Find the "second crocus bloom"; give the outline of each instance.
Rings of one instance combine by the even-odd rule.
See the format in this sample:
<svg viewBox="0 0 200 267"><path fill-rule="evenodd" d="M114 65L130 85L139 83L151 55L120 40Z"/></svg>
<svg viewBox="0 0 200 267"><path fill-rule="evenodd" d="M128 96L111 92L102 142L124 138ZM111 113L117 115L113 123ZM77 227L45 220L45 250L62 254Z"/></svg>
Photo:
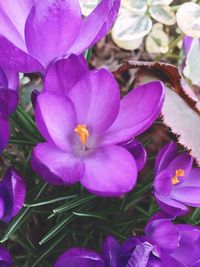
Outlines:
<svg viewBox="0 0 200 267"><path fill-rule="evenodd" d="M46 142L38 144L33 151L32 158L32 163L33 169L47 181L53 184L73 184L78 181L89 191L95 194L103 196L119 196L129 191L134 187L137 177L137 168L136 163L131 153L118 144L130 140L147 129L159 115L163 102L164 94L163 85L159 82L153 82L141 86L135 89L120 101L120 94L118 86L114 78L108 71L103 69L96 71L89 71L71 88L64 94L46 90L37 97L35 112L36 123L40 132L46 140Z"/></svg>
<svg viewBox="0 0 200 267"><path fill-rule="evenodd" d="M171 142L161 149L157 156L156 163L155 172L154 191L155 197L158 203L163 210L170 214L177 216L182 215L188 212L188 206L196 207L200 207L200 168L192 168L193 161L189 154L187 153L178 154L177 148L175 143Z"/></svg>

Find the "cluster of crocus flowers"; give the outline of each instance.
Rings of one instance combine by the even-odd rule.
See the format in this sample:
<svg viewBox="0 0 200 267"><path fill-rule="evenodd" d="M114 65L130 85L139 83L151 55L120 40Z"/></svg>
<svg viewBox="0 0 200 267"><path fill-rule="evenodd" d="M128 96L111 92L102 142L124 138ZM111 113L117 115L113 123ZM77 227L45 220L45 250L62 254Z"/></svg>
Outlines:
<svg viewBox="0 0 200 267"><path fill-rule="evenodd" d="M6 223L10 222L11 219L16 216L21 209L23 205L25 199L26 191L25 183L24 183L23 179L16 170L12 169L8 169L5 174L3 178L0 182L0 220L6 222Z"/></svg>
<svg viewBox="0 0 200 267"><path fill-rule="evenodd" d="M62 57L66 57L71 54L81 55L88 47L93 45L103 37L108 32L112 25L118 12L120 0L102 0L93 12L84 20L82 16L78 0L54 0L48 1L26 0L21 0L13 2L13 0L0 0L0 64L21 72L44 72L44 69L53 61Z"/></svg>
<svg viewBox="0 0 200 267"><path fill-rule="evenodd" d="M198 267L200 260L200 228L194 226L183 224L173 224L173 218L164 213L161 212L154 215L150 220L145 228L145 236L135 236L128 239L121 245L112 237L108 237L103 244L101 254L97 254L96 252L82 248L73 248L67 251L57 259L54 267L77 267L81 266L88 267L153 267Z"/></svg>
<svg viewBox="0 0 200 267"><path fill-rule="evenodd" d="M111 73L104 69L88 71L80 58L76 58L74 68L69 59L56 63L56 66L50 67L45 78L44 87L44 91L37 96L35 108L35 117L37 126L41 134L45 138L46 142L38 144L33 150L32 159L32 163L33 169L47 181L53 184L73 184L78 181L89 191L98 195L107 196L119 196L131 190L136 183L137 173L141 166L137 167L135 159L125 146L124 142L131 140L136 136L144 131L153 123L160 113L164 98L164 89L162 83L158 82L152 82L138 87L133 90L120 101L120 92L117 84ZM65 76L70 67L72 72L69 80L69 74ZM73 69L76 70L73 76ZM58 78L62 76L62 81ZM76 78L76 82L72 79Z"/></svg>
<svg viewBox="0 0 200 267"><path fill-rule="evenodd" d="M155 172L154 189L154 194L157 201L161 208L168 213L176 216L184 214L188 212L188 206L200 207L200 168L192 168L193 161L191 157L187 152L178 155L176 145L173 141L162 148L158 154L156 160Z"/></svg>

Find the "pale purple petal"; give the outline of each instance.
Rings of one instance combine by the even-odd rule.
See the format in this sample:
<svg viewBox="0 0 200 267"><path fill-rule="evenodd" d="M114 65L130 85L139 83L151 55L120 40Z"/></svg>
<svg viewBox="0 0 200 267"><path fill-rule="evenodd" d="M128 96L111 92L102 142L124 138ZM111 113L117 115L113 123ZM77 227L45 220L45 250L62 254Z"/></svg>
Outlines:
<svg viewBox="0 0 200 267"><path fill-rule="evenodd" d="M91 71L80 81L70 90L68 96L74 104L77 115L77 120L79 124L86 124L90 133L93 134L93 133L100 134L112 124L116 117L119 111L120 97L118 86L113 76L107 70L102 69L97 71Z"/></svg>
<svg viewBox="0 0 200 267"><path fill-rule="evenodd" d="M170 176L171 174L172 178L176 173L177 172L175 171L180 169L184 171L184 174L183 181L185 176L186 177L189 172L190 172L192 167L193 161L190 155L186 152L184 153L183 153L178 156L168 165L167 169L166 169Z"/></svg>
<svg viewBox="0 0 200 267"><path fill-rule="evenodd" d="M80 248L74 248L72 249L71 249L66 252L58 258L54 266L55 267L99 267L105 267L104 263L101 257L96 253L92 251Z"/></svg>
<svg viewBox="0 0 200 267"><path fill-rule="evenodd" d="M135 140L132 140L132 141L122 144L121 145L129 151L133 156L136 162L136 164L139 172L140 171L141 171L145 165L147 160L147 153L143 145L139 142Z"/></svg>
<svg viewBox="0 0 200 267"><path fill-rule="evenodd" d="M148 263L150 256L151 253L153 249L153 247L150 243L146 242L145 242L138 245L137 245L135 249L126 266L129 267L146 267Z"/></svg>
<svg viewBox="0 0 200 267"><path fill-rule="evenodd" d="M6 209L5 212L3 219L4 221L8 222L14 217L18 214L22 207L23 206L26 194L26 188L24 182L22 178L17 171L12 169L8 169L4 176L2 183L8 191L11 199L11 209Z"/></svg>
<svg viewBox="0 0 200 267"><path fill-rule="evenodd" d="M103 139L103 144L113 144L122 142L127 141L145 131L155 120L159 116L162 106L164 99L164 88L162 83L155 81L140 86L134 89L126 96L121 100L120 109L117 119L105 133Z"/></svg>
<svg viewBox="0 0 200 267"><path fill-rule="evenodd" d="M6 118L1 114L0 115L0 152L4 151L3 150L7 145L9 141L10 131L8 119Z"/></svg>
<svg viewBox="0 0 200 267"><path fill-rule="evenodd" d="M105 266L113 267L117 267L118 265L118 261L120 250L120 246L116 239L115 240L112 236L108 236L110 237L107 237L103 245L102 252L102 257L105 263Z"/></svg>
<svg viewBox="0 0 200 267"><path fill-rule="evenodd" d="M193 168L187 175L184 180L183 182L180 186L198 187L200 187L200 168Z"/></svg>
<svg viewBox="0 0 200 267"><path fill-rule="evenodd" d="M185 54L187 55L190 49L193 39L192 37L186 36L183 38L183 45Z"/></svg>
<svg viewBox="0 0 200 267"><path fill-rule="evenodd" d="M35 59L22 50L18 48L7 39L4 37L0 35L0 65L13 70L20 72L26 72L24 73L33 72L44 72L44 70L39 62Z"/></svg>
<svg viewBox="0 0 200 267"><path fill-rule="evenodd" d="M162 263L162 267L189 267L187 266L186 266L169 255L165 253L163 253L161 261Z"/></svg>
<svg viewBox="0 0 200 267"><path fill-rule="evenodd" d="M108 146L100 149L96 150L92 157L88 157L84 159L85 167L85 172L83 176L80 181L84 186L89 191L98 195L105 196L120 196L129 191L135 186L137 177L137 167L134 159L130 153L123 148L118 146Z"/></svg>
<svg viewBox="0 0 200 267"><path fill-rule="evenodd" d="M83 20L81 27L80 32L75 42L69 50L68 53L75 54L80 54L86 50L86 49L94 44L107 34L114 22L118 12L120 4L120 0L102 0L98 6L96 8L88 17Z"/></svg>
<svg viewBox="0 0 200 267"><path fill-rule="evenodd" d="M172 190L171 197L172 198L177 201L179 201L187 205L196 207L200 207L200 187L184 186L181 186L177 187Z"/></svg>
<svg viewBox="0 0 200 267"><path fill-rule="evenodd" d="M69 99L61 95L56 94L51 92L45 92L40 94L37 98L35 109L35 113L36 123L38 128L40 132L43 136L48 142L53 142L62 149L67 151L71 150L71 136L76 126L76 114L73 105Z"/></svg>
<svg viewBox="0 0 200 267"><path fill-rule="evenodd" d="M159 246L162 249L168 252L172 252L173 251L178 247L180 239L180 235L178 230L174 224L170 221L166 221L161 221L154 230L151 235L151 239L155 241Z"/></svg>
<svg viewBox="0 0 200 267"><path fill-rule="evenodd" d="M172 177L165 171L161 171L163 172L158 173L155 178L154 183L154 189L157 193L162 195L165 196L169 195L171 193L172 187Z"/></svg>
<svg viewBox="0 0 200 267"><path fill-rule="evenodd" d="M72 155L63 151L52 145L48 143L39 143L33 150L31 162L33 170L36 172L48 182L52 184L72 184L76 182L83 176L84 170L84 165L82 161L78 158L76 158Z"/></svg>
<svg viewBox="0 0 200 267"><path fill-rule="evenodd" d="M81 13L79 4L77 0L47 0L43 1L39 1L31 10L27 19L25 29L25 36L27 48L30 54L41 62L44 67L48 65L51 61L64 55L73 43L77 36L79 32L81 23Z"/></svg>
<svg viewBox="0 0 200 267"><path fill-rule="evenodd" d="M63 94L67 95L68 91L89 71L88 68L87 64L85 60L83 60L81 56L78 57L74 55L72 55L66 59L62 59L50 65L48 69L47 70L44 81L44 90L47 91L52 91Z"/></svg>
<svg viewBox="0 0 200 267"><path fill-rule="evenodd" d="M169 142L171 143L167 144L161 149L160 150L156 158L155 169L155 173L157 173L167 168L167 167L173 159L177 156L177 152L176 143L174 142Z"/></svg>
<svg viewBox="0 0 200 267"><path fill-rule="evenodd" d="M164 196L154 193L156 200L160 207L166 212L174 216L180 216L185 214L190 210L185 205L175 200L170 197Z"/></svg>
<svg viewBox="0 0 200 267"><path fill-rule="evenodd" d="M11 267L12 265L12 259L10 253L2 246L0 246L0 266L2 263L2 267Z"/></svg>

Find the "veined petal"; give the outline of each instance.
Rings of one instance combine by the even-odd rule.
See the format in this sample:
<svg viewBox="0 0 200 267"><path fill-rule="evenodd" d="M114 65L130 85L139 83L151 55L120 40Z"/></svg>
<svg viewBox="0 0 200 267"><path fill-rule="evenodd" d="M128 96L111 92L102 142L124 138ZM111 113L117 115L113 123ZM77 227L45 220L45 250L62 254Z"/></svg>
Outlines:
<svg viewBox="0 0 200 267"><path fill-rule="evenodd" d="M141 143L136 140L132 140L132 141L126 143L120 144L129 151L133 156L136 162L136 164L139 172L140 171L141 171L145 165L147 160L147 153L144 147Z"/></svg>
<svg viewBox="0 0 200 267"><path fill-rule="evenodd" d="M54 266L55 267L81 267L105 267L104 263L101 257L96 253L90 250L88 250L80 248L74 248L69 250L59 257Z"/></svg>
<svg viewBox="0 0 200 267"><path fill-rule="evenodd" d="M177 201L181 202L187 205L196 207L200 207L200 187L186 186L181 186L174 188L171 194L171 198L172 198Z"/></svg>
<svg viewBox="0 0 200 267"><path fill-rule="evenodd" d="M156 200L159 205L165 212L174 216L180 216L185 214L190 210L185 205L175 200L170 197L166 196L162 196L156 193L154 193Z"/></svg>
<svg viewBox="0 0 200 267"><path fill-rule="evenodd" d="M25 23L29 13L31 9L35 2L35 0L1 0L0 3L0 20L1 24L0 29L0 33L14 43L17 47L22 48L19 44L15 38L15 34L16 36L22 39L20 41L24 41L24 33ZM4 33L1 31L4 30ZM10 31L7 30L10 29Z"/></svg>
<svg viewBox="0 0 200 267"><path fill-rule="evenodd" d="M25 31L25 35L26 43L29 53L39 60L45 68L51 61L64 55L73 43L77 36L79 32L81 23L81 12L79 4L77 0L47 0L43 1L39 1L31 10L26 22Z"/></svg>
<svg viewBox="0 0 200 267"><path fill-rule="evenodd" d="M31 72L42 72L44 71L42 67L38 61L28 54L22 50L18 48L6 38L0 35L0 65L12 70L14 70L18 72L30 73Z"/></svg>
<svg viewBox="0 0 200 267"><path fill-rule="evenodd" d="M77 120L79 124L86 124L88 130L95 134L100 134L110 126L116 118L119 111L120 99L120 95L117 83L111 73L103 69L96 71L91 71L86 75L69 91L68 96L71 100L74 105L77 115Z"/></svg>
<svg viewBox="0 0 200 267"><path fill-rule="evenodd" d="M4 151L3 150L7 145L9 141L10 131L8 119L6 118L1 114L0 115L0 152Z"/></svg>
<svg viewBox="0 0 200 267"><path fill-rule="evenodd" d="M54 91L54 92L63 94L67 95L68 91L89 71L88 69L87 62L80 56L71 55L71 56L66 59L62 59L52 64L51 64L47 70L44 82L44 91Z"/></svg>
<svg viewBox="0 0 200 267"><path fill-rule="evenodd" d="M105 265L106 266L113 267L117 267L118 265L118 261L120 250L120 245L117 241L117 240L112 237L112 236L108 236L110 237L107 237L103 245L102 252L102 257L104 261Z"/></svg>
<svg viewBox="0 0 200 267"><path fill-rule="evenodd" d="M155 178L154 183L154 187L155 191L159 194L164 195L166 196L170 194L172 189L172 178L167 172L163 171L159 173L158 173Z"/></svg>
<svg viewBox="0 0 200 267"><path fill-rule="evenodd" d="M84 159L85 167L85 172L83 176L80 181L87 190L97 195L104 196L120 196L124 194L132 189L136 183L137 175L137 167L134 159L130 153L123 148L119 146L108 146L106 147L100 148L90 157Z"/></svg>
<svg viewBox="0 0 200 267"><path fill-rule="evenodd" d="M35 117L37 126L40 132L46 140L50 142L54 142L58 147L64 150L69 151L71 146L70 141L71 136L76 126L76 113L73 105L69 99L61 95L56 94L51 92L45 92L38 95L36 100L35 113Z"/></svg>
<svg viewBox="0 0 200 267"><path fill-rule="evenodd" d="M13 112L14 112L17 106L18 100L18 93L13 90L5 88L2 88L0 85L0 113L4 114L6 118L7 117Z"/></svg>
<svg viewBox="0 0 200 267"><path fill-rule="evenodd" d="M6 222L8 222L14 217L18 214L22 207L25 199L26 191L25 185L23 180L21 176L18 173L18 172L12 169L8 169L4 176L2 183L5 187L9 193L11 201L11 207L9 210L8 206L6 210L5 208L5 213L3 219Z"/></svg>
<svg viewBox="0 0 200 267"><path fill-rule="evenodd" d="M42 177L48 182L52 184L73 184L79 180L83 176L84 170L84 165L81 160L74 157L70 154L59 149L51 144L47 143L39 143L33 150L31 164L32 162L32 168Z"/></svg>
<svg viewBox="0 0 200 267"><path fill-rule="evenodd" d="M171 143L167 144L163 147L162 147L157 155L156 159L155 168L155 173L157 173L167 168L167 167L173 159L177 156L177 152L176 143L174 142L169 142Z"/></svg>
<svg viewBox="0 0 200 267"><path fill-rule="evenodd" d="M121 100L120 109L119 113L116 119L109 129L103 135L102 145L113 144L123 142L129 140L143 132L153 123L160 113L164 99L164 89L162 83L154 81L140 86L134 89L126 96Z"/></svg>
<svg viewBox="0 0 200 267"><path fill-rule="evenodd" d="M102 0L100 3L90 15L84 19L78 37L73 45L69 50L69 53L74 54L80 54L88 48L97 42L108 33L114 22L118 12L120 4L120 0Z"/></svg>
<svg viewBox="0 0 200 267"><path fill-rule="evenodd" d="M187 175L184 180L182 184L179 186L183 187L181 186L186 187L186 186L193 187L200 187L200 168L193 168Z"/></svg>

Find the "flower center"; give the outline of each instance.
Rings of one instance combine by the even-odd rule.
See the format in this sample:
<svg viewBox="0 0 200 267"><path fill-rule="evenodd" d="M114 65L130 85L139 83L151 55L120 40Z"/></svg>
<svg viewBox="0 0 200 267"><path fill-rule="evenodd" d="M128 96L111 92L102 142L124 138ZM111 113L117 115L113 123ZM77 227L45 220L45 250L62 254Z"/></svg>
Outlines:
<svg viewBox="0 0 200 267"><path fill-rule="evenodd" d="M179 169L177 170L176 171L176 172L174 176L172 178L172 185L174 185L180 182L179 177L183 177L185 174L184 170L180 169Z"/></svg>
<svg viewBox="0 0 200 267"><path fill-rule="evenodd" d="M86 145L87 141L89 137L89 132L85 124L78 124L74 130L74 132L78 134L80 141L82 144Z"/></svg>

